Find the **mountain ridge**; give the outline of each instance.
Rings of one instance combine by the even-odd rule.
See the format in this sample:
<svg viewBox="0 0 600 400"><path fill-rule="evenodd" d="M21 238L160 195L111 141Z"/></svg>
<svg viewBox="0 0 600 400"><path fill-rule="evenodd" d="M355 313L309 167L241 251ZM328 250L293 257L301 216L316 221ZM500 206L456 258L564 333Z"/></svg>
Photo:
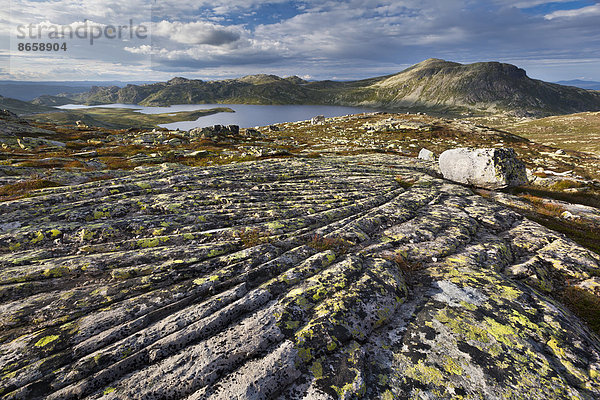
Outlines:
<svg viewBox="0 0 600 400"><path fill-rule="evenodd" d="M165 82L151 84L101 87L95 85L90 91L76 95L66 95L61 96L74 102L93 105L115 103L131 103L149 106L165 106L177 104L228 103L253 104L307 104L361 106L390 110L419 109L446 112L487 114L504 112L524 116L543 116L600 110L600 93L579 88L550 83L528 77L526 71L514 65L496 62L482 62L470 64L463 64L432 58L412 66L396 74L346 82L326 81L309 82L295 76L286 78L266 74L250 75L239 78L216 81L192 80L178 77ZM46 104L46 100L38 98L38 104Z"/></svg>

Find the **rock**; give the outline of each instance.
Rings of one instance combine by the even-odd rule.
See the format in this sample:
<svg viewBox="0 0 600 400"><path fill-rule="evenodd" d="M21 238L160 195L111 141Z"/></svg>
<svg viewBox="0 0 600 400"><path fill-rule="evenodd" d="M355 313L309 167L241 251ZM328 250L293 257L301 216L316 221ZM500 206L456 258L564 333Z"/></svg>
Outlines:
<svg viewBox="0 0 600 400"><path fill-rule="evenodd" d="M239 136L239 126L235 125L224 126L220 125L215 125L209 127L197 128L193 129L188 132L188 135L193 138L197 138L217 140L229 136Z"/></svg>
<svg viewBox="0 0 600 400"><path fill-rule="evenodd" d="M567 153L564 150L560 149L554 152L556 153L554 154L559 155L564 155Z"/></svg>
<svg viewBox="0 0 600 400"><path fill-rule="evenodd" d="M167 144L171 146L179 146L183 144L184 143L181 139L177 138L173 138L165 142Z"/></svg>
<svg viewBox="0 0 600 400"><path fill-rule="evenodd" d="M426 164L395 155L362 154L305 159L275 159L198 168L167 164L122 171L112 179L68 187L47 188L30 197L0 203L0 394L7 399L278 399L505 398L600 398L600 339L551 292L557 278L594 299L600 263L599 255L499 204L474 194L471 190L436 177Z"/></svg>
<svg viewBox="0 0 600 400"><path fill-rule="evenodd" d="M435 161L435 157L434 153L424 148L419 152L418 158L423 160L430 161Z"/></svg>
<svg viewBox="0 0 600 400"><path fill-rule="evenodd" d="M569 211L565 211L561 214L561 218L568 220L578 220L582 218L578 216L573 214Z"/></svg>
<svg viewBox="0 0 600 400"><path fill-rule="evenodd" d="M240 132L240 129L238 125L228 125L227 128L228 132L232 135L234 136L238 136Z"/></svg>
<svg viewBox="0 0 600 400"><path fill-rule="evenodd" d="M98 156L98 152L96 151L87 151L85 152L81 152L72 154L73 157L80 157L85 158L96 157Z"/></svg>
<svg viewBox="0 0 600 400"><path fill-rule="evenodd" d="M19 121L20 119L17 114L14 113L6 109L2 109L1 111L0 109L0 119L2 119L10 121Z"/></svg>
<svg viewBox="0 0 600 400"><path fill-rule="evenodd" d="M458 148L445 151L439 156L439 166L444 178L460 183L473 185L479 187L489 189L496 189L527 184L526 170L523 163L517 159L514 149L506 148L478 149L468 148Z"/></svg>
<svg viewBox="0 0 600 400"><path fill-rule="evenodd" d="M56 141L40 138L26 137L22 137L17 140L19 145L22 149L29 150L37 148L41 146L45 146L51 148L62 148L66 147L66 144L62 142Z"/></svg>
<svg viewBox="0 0 600 400"><path fill-rule="evenodd" d="M322 123L326 120L325 119L324 115L320 115L313 117L311 120L311 124L313 125L317 125Z"/></svg>
<svg viewBox="0 0 600 400"><path fill-rule="evenodd" d="M274 125L270 125L269 128L269 130L274 131L280 131L280 128L278 126Z"/></svg>
<svg viewBox="0 0 600 400"><path fill-rule="evenodd" d="M244 136L251 137L264 137L264 135L259 131L255 129L251 128L247 128L244 132Z"/></svg>
<svg viewBox="0 0 600 400"><path fill-rule="evenodd" d="M370 132L384 133L388 132L411 131L428 132L433 130L433 126L428 124L417 121L408 121L400 119L389 118L384 120L383 120L372 123L370 122L363 125L362 128Z"/></svg>

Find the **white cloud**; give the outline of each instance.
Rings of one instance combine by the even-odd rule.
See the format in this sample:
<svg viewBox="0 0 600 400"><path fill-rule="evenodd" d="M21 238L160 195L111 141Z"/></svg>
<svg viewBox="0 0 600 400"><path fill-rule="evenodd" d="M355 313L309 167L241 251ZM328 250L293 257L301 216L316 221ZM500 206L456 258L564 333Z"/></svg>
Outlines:
<svg viewBox="0 0 600 400"><path fill-rule="evenodd" d="M218 46L231 43L239 40L244 30L240 27L218 25L213 23L200 21L188 23L161 21L153 24L152 33L154 37L164 37L181 44L206 44Z"/></svg>
<svg viewBox="0 0 600 400"><path fill-rule="evenodd" d="M521 9L548 3L542 0L328 0L160 0L151 6L152 0L108 0L102 3L95 0L11 0L11 10L0 10L0 43L8 39L8 29L19 23L38 23L43 21L67 25L79 23L86 18L100 25L128 23L130 17L137 23L149 23L151 15L156 19L151 25L153 40L151 46L149 42L104 42L93 48L88 47L64 56L74 65L84 65L95 58L106 68L110 59L119 60L106 69L111 74L120 69L125 76L135 73L145 76L166 74L174 70L180 75L209 73L214 76L241 71L242 75L261 72L310 75L315 78L368 76L396 72L410 64L432 56L462 62L521 59L530 64L543 59L581 60L598 52L598 32L594 17L600 15L600 6L596 5L575 10L557 11L546 16L526 14ZM262 13L270 9L261 6L288 2L287 10L296 7L296 12L285 19L266 18ZM35 74L35 58L16 55L24 68ZM150 72L141 60L152 57L154 70ZM81 79L86 79L85 70L65 68L73 74L82 73ZM570 0L556 0L551 3L562 3Z"/></svg>
<svg viewBox="0 0 600 400"><path fill-rule="evenodd" d="M591 6L585 7L579 9L569 10L561 10L545 15L545 20L551 20L559 18L574 18L583 17L600 16L600 5L596 4Z"/></svg>

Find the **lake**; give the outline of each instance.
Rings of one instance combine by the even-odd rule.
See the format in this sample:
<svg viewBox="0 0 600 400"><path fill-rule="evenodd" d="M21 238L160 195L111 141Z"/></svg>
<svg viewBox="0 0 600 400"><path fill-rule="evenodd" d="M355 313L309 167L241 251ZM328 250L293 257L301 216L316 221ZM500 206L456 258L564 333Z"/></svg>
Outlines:
<svg viewBox="0 0 600 400"><path fill-rule="evenodd" d="M140 113L152 114L167 113L224 107L231 108L236 113L220 113L199 118L195 121L185 121L159 125L172 130L188 130L198 127L217 125L238 125L243 128L268 125L277 123L292 122L310 119L315 116L322 115L329 118L352 114L378 111L373 109L354 107L309 105L255 105L233 104L195 104L175 105L167 107L147 107L129 104L112 104L96 106L86 106L70 104L57 108L66 109L79 109L95 107L125 108L138 109Z"/></svg>

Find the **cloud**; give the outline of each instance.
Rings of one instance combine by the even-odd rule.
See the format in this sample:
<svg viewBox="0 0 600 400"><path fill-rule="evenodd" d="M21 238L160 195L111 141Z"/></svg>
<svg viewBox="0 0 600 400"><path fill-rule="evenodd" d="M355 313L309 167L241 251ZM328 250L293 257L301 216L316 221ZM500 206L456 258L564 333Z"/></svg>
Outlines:
<svg viewBox="0 0 600 400"><path fill-rule="evenodd" d="M593 17L600 16L600 5L596 4L591 6L585 7L579 9L567 10L561 10L545 15L544 19L551 20L561 18L570 18L589 17Z"/></svg>
<svg viewBox="0 0 600 400"><path fill-rule="evenodd" d="M242 29L237 27L227 27L208 22L195 22L187 23L163 21L153 24L152 33L154 37L162 37L167 38L179 44L190 44L199 45L204 44L218 46L231 43L239 40L242 34Z"/></svg>
<svg viewBox="0 0 600 400"><path fill-rule="evenodd" d="M189 76L202 77L207 74L218 76L228 73L249 74L263 72L285 75L310 75L316 79L333 77L348 78L365 77L396 72L425 58L436 57L461 62L517 60L536 71L542 71L549 66L544 60L584 60L591 54L599 54L597 18L600 13L600 5L544 13L547 4L553 9L573 7L570 0L410 0L167 0L155 2L144 0L98 2L94 0L12 0L12 13L0 9L0 43L8 40L7 26L22 23L49 21L66 25L80 23L85 17L101 25L125 23L131 18L138 23L147 22L152 29L152 42L105 41L92 48L88 47L63 55L78 66L96 58L102 64L116 59L109 73L121 69L124 75L130 75L134 69L142 76L163 76L174 70ZM12 58L23 61L23 68L34 68L33 57L18 54ZM578 71L578 75L596 75L600 72ZM148 70L144 60L152 59L152 69Z"/></svg>

